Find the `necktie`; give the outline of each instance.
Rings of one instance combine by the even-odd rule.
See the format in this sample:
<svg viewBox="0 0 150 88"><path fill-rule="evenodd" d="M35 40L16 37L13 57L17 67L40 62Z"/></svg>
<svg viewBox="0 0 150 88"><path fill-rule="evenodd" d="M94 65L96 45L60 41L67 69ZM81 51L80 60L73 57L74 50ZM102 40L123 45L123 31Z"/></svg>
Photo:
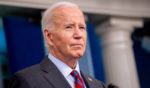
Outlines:
<svg viewBox="0 0 150 88"><path fill-rule="evenodd" d="M79 73L75 70L74 69L71 73L72 77L73 76L75 80L75 88L86 88L84 86L84 82L82 78L80 77Z"/></svg>

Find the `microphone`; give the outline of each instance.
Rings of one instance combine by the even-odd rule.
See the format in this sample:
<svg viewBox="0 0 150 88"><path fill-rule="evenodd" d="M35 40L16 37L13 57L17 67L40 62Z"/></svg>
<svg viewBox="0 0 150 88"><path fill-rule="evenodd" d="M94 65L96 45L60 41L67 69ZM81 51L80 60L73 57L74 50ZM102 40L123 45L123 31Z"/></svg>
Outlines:
<svg viewBox="0 0 150 88"><path fill-rule="evenodd" d="M119 88L119 87L113 84L109 84L108 87L109 88Z"/></svg>

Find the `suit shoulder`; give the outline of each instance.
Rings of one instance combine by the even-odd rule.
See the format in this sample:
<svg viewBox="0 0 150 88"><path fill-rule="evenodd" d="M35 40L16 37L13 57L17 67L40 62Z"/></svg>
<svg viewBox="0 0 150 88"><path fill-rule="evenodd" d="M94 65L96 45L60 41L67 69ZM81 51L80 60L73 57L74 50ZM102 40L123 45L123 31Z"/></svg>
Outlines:
<svg viewBox="0 0 150 88"><path fill-rule="evenodd" d="M33 77L40 72L40 68L39 64L38 64L31 66L19 71L15 73L15 75L22 76L23 76L26 77L24 76Z"/></svg>
<svg viewBox="0 0 150 88"><path fill-rule="evenodd" d="M13 75L14 76L10 79L9 84L9 88L34 88L31 86L36 86L36 83L34 81L36 77L37 77L39 72L40 72L39 69L40 69L38 64L36 65L34 65L32 66L19 71Z"/></svg>

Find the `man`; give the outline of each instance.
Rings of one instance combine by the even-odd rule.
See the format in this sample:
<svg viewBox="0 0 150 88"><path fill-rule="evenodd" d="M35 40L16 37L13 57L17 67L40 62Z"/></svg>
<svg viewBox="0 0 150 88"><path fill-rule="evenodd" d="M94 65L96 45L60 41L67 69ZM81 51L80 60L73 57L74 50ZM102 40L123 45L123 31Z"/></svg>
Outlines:
<svg viewBox="0 0 150 88"><path fill-rule="evenodd" d="M105 88L102 82L101 82L86 75L81 72L80 71L78 61L80 57L82 57L85 51L87 34L86 30L86 26L83 12L82 12L78 6L72 3L66 2L62 2L52 5L51 7L47 9L43 15L42 22L42 27L44 35L45 38L48 46L49 52L49 54L41 63L25 69L15 74L10 83L9 88Z"/></svg>

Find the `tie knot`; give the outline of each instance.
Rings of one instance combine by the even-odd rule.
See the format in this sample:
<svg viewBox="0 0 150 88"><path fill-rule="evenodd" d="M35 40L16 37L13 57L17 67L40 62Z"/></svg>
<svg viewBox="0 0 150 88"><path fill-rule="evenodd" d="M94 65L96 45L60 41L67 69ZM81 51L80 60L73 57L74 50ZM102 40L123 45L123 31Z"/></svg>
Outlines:
<svg viewBox="0 0 150 88"><path fill-rule="evenodd" d="M71 72L71 75L74 77L80 76L79 75L78 71L74 70Z"/></svg>

